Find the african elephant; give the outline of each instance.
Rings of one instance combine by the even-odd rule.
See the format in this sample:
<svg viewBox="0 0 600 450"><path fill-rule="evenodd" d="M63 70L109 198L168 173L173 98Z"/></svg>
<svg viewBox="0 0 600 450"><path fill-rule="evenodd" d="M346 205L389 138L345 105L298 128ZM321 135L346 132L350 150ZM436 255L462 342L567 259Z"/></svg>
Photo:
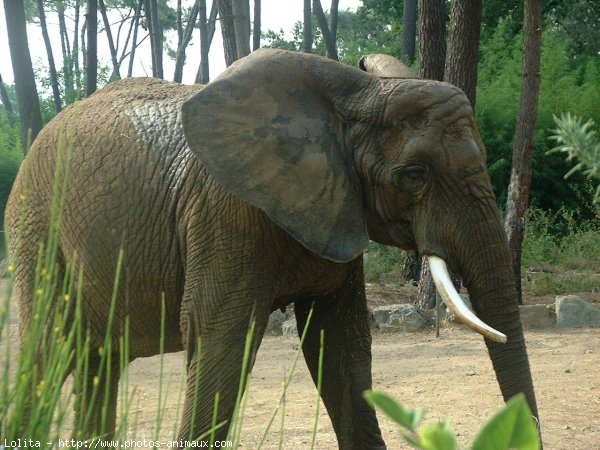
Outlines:
<svg viewBox="0 0 600 450"><path fill-rule="evenodd" d="M317 378L320 330L325 332L325 354L322 396L342 449L385 449L374 410L363 401L362 392L371 387L371 339L365 293L362 254L370 240L428 255L444 271L445 261L460 272L478 316L490 326L468 317L473 328L483 333L504 399L523 391L535 416L537 408L518 308L508 248L486 167L485 152L467 97L450 84L414 78L400 62L384 56L364 58L361 70L317 56L274 50L259 50L229 67L219 78L205 87L180 85L153 79L128 79L116 82L58 115L36 139L15 182L6 216L7 229L19 229L20 196L26 192L28 199L14 291L22 306L21 319L27 326L38 245L48 232L50 196L59 136L72 126L72 169L59 237L59 263L69 264L76 252L84 273L82 312L96 348L102 344L119 250L124 248L123 277L116 306L117 323L130 317L130 359L158 353L162 292L166 299L166 352L186 349L188 378L180 436L185 439L193 426L196 437L211 426L215 393L221 393L217 422L231 418L238 387L246 334L253 319L255 324L250 368L271 311L293 303L299 330L304 328L310 308L315 308L302 351L313 378ZM115 382L107 394L111 400L109 428L114 425ZM439 276L439 284L452 302L456 295ZM17 239L11 238L11 256L16 257ZM91 365L97 364L97 352L91 352ZM194 392L200 400L194 409Z"/></svg>

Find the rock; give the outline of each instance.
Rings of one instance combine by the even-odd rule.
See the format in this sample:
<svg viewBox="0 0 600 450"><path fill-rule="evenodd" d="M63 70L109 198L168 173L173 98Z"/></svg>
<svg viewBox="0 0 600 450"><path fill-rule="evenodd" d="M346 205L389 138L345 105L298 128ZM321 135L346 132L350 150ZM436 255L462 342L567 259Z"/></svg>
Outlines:
<svg viewBox="0 0 600 450"><path fill-rule="evenodd" d="M270 315L265 332L266 335L282 335L282 325L288 318L287 314L278 309L278 310L273 311Z"/></svg>
<svg viewBox="0 0 600 450"><path fill-rule="evenodd" d="M472 370L469 370L466 374L466 376L473 376L477 375L476 371L471 369Z"/></svg>
<svg viewBox="0 0 600 450"><path fill-rule="evenodd" d="M289 337L298 337L296 320L295 318L291 318L284 321L281 326L281 330L283 335Z"/></svg>
<svg viewBox="0 0 600 450"><path fill-rule="evenodd" d="M524 328L529 329L533 329L550 328L556 326L556 316L550 311L546 305L540 304L535 305L520 305L519 308L521 320Z"/></svg>
<svg viewBox="0 0 600 450"><path fill-rule="evenodd" d="M418 307L411 304L397 304L374 308L373 314L382 332L415 332L427 326L427 320Z"/></svg>
<svg viewBox="0 0 600 450"><path fill-rule="evenodd" d="M557 325L562 328L583 327L600 327L600 310L585 299L574 295L569 295L565 296L556 296L556 303Z"/></svg>
<svg viewBox="0 0 600 450"><path fill-rule="evenodd" d="M389 305L377 307L373 308L373 316L376 322L380 325L389 323L389 319L391 312L399 305L393 304L395 305Z"/></svg>

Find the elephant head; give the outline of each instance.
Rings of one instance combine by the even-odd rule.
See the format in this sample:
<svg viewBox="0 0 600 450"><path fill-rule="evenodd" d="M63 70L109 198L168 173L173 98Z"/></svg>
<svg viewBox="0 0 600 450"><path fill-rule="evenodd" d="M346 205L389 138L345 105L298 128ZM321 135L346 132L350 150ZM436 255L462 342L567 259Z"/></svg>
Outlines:
<svg viewBox="0 0 600 450"><path fill-rule="evenodd" d="M535 416L537 410L518 308L508 247L486 168L485 150L475 124L471 106L463 91L447 83L417 79L400 61L378 56L362 60L363 71L318 56L262 49L237 63L183 105L183 126L189 146L211 174L225 189L260 209L309 250L329 260L342 263L360 256L370 240L410 250L417 250L445 268L444 260L459 271L469 291L476 314L496 330L490 331L484 323L472 325L485 330L484 336L505 400L523 391Z"/></svg>

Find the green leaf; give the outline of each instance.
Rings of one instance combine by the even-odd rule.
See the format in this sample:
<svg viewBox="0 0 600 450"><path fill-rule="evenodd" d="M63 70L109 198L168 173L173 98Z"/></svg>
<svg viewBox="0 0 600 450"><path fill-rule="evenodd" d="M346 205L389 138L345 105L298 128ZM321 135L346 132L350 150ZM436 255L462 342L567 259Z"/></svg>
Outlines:
<svg viewBox="0 0 600 450"><path fill-rule="evenodd" d="M457 442L455 434L447 422L445 423L440 423L428 425L422 428L420 432L420 448L427 450L455 450L457 446Z"/></svg>
<svg viewBox="0 0 600 450"><path fill-rule="evenodd" d="M392 420L402 426L412 431L414 431L420 424L424 416L424 410L422 409L410 410L405 408L389 396L381 392L373 391L365 391L363 395L369 404L373 407L377 407Z"/></svg>
<svg viewBox="0 0 600 450"><path fill-rule="evenodd" d="M505 407L493 416L483 428L477 436L473 445L472 450L506 450L510 449L525 450L539 450L540 446L540 442L535 420L533 417L523 394L519 394L510 400Z"/></svg>

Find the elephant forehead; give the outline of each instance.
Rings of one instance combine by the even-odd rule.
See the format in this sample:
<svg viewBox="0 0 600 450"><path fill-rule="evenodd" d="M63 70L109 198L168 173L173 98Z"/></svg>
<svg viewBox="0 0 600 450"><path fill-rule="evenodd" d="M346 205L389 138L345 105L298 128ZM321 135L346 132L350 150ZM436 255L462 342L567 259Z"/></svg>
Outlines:
<svg viewBox="0 0 600 450"><path fill-rule="evenodd" d="M406 121L413 121L416 116L419 122L425 122L429 125L444 125L452 122L461 116L472 115L472 110L469 102L464 93L456 87L448 83L426 80L405 80L387 80L389 85L382 90L387 98L385 104L384 122L388 124L400 124Z"/></svg>

